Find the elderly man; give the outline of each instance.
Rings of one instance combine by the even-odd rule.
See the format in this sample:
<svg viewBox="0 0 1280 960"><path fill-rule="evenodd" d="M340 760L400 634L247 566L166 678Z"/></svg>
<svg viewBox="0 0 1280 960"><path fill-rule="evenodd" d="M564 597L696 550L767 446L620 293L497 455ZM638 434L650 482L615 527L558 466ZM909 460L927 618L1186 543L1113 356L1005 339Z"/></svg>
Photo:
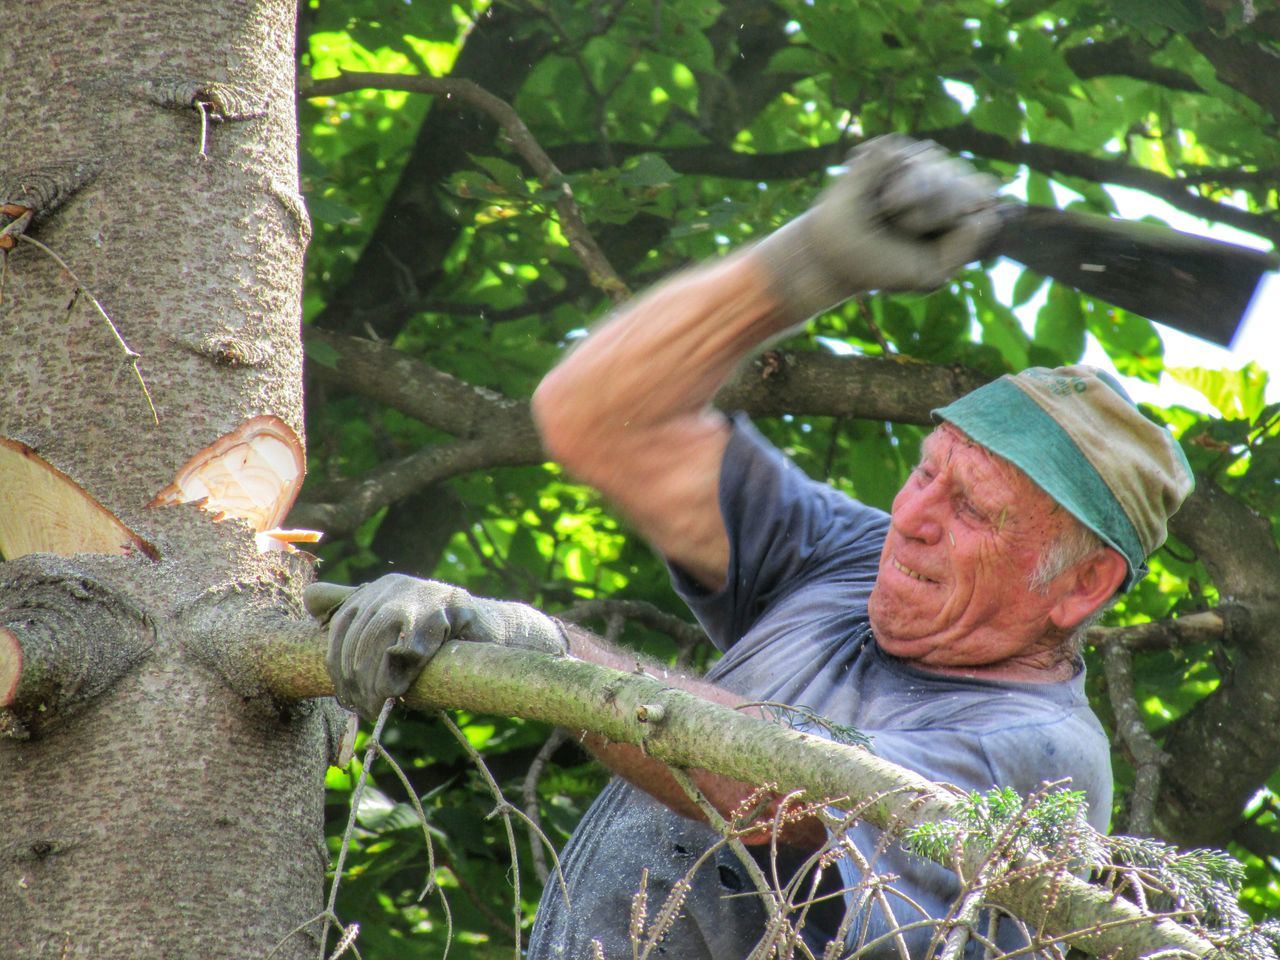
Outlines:
<svg viewBox="0 0 1280 960"><path fill-rule="evenodd" d="M931 290L982 252L995 223L991 184L932 146L886 137L863 146L810 212L745 251L672 279L607 319L542 382L533 409L548 448L570 471L604 492L670 563L674 584L724 655L705 678L671 681L727 705L766 700L795 704L870 735L874 752L934 779L977 790L1006 785L1025 793L1048 781L1068 780L1088 797L1091 822L1105 829L1112 800L1108 745L1087 703L1075 637L1090 618L1139 576L1192 482L1184 457L1167 433L1142 417L1113 379L1087 367L1031 371L990 384L935 412L938 424L888 517L804 476L742 419L721 416L709 402L742 357L773 336L863 290ZM530 957L631 956L631 901L645 874L652 913L678 881L692 885L657 953L676 957L745 958L765 932L766 912L741 864L719 839L665 768L628 746L587 739L588 746L619 775L589 810L564 853L570 905L549 885L530 945ZM447 636L533 645L629 670L635 659L517 604L478 600L439 584L386 577L351 596L333 619L331 666L341 695L368 712L404 687ZM860 824L848 838L901 895L871 901L846 929L849 942L873 940L891 928L945 914L960 886L953 873L910 856ZM780 867L789 873L828 838L814 818L785 826ZM728 815L754 787L698 771L693 779L712 805ZM837 933L840 910L814 909L800 932L816 948ZM847 899L858 904L859 865L847 857L839 863ZM922 955L933 931L923 924L904 935L911 956ZM875 955L894 956L898 945L886 937Z"/></svg>

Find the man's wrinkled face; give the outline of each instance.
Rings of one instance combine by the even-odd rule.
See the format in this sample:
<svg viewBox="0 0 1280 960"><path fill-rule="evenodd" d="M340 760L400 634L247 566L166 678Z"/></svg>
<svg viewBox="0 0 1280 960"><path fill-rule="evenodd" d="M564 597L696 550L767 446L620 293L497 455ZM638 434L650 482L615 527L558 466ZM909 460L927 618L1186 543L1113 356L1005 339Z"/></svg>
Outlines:
<svg viewBox="0 0 1280 960"><path fill-rule="evenodd" d="M1050 616L1058 595L1056 579L1044 593L1031 589L1029 582L1044 550L1073 522L1059 506L1019 470L946 423L924 440L921 462L894 500L890 526L868 610L879 645L888 653L936 668L1006 667L1035 669L1053 664L1061 635L1053 630Z"/></svg>

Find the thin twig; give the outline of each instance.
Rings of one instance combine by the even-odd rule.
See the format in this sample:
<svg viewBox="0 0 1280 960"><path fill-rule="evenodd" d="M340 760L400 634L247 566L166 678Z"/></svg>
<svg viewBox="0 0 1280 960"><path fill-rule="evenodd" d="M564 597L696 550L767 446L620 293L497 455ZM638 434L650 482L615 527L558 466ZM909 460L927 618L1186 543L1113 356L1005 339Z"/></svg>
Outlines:
<svg viewBox="0 0 1280 960"><path fill-rule="evenodd" d="M522 797L526 815L541 830L541 824L538 786L542 776L552 756L568 739L567 733L561 728L556 727L535 756L526 774L522 787ZM549 875L541 844L531 833L530 851L536 875L545 886Z"/></svg>
<svg viewBox="0 0 1280 960"><path fill-rule="evenodd" d="M200 115L201 125L199 155L202 160L208 160L207 147L208 119L208 105L201 99L196 99L194 105Z"/></svg>
<svg viewBox="0 0 1280 960"><path fill-rule="evenodd" d="M752 880L757 890L771 905L770 915L774 918L781 916L785 919L785 912L780 892L772 885L735 831L686 772L676 767L668 767L669 773L704 815L709 823L725 840ZM767 932L764 940L774 939L778 934Z"/></svg>
<svg viewBox="0 0 1280 960"><path fill-rule="evenodd" d="M436 867L433 842L431 838L427 818L424 810L414 788L400 766L379 742L376 746L378 756L386 761L400 781L407 794L421 824L428 858L428 880L418 898L420 902L435 886L434 875Z"/></svg>
<svg viewBox="0 0 1280 960"><path fill-rule="evenodd" d="M70 276L77 286L88 298L106 323L122 349L140 385L156 426L160 425L158 415L149 390L138 366L141 355L132 350L123 338L118 329L98 300L70 267L63 258L46 245L24 233L15 234L19 240L33 245L50 257Z"/></svg>
<svg viewBox="0 0 1280 960"><path fill-rule="evenodd" d="M501 789L488 769L481 756L464 734L445 713L441 712L438 716L445 727L455 738L470 758L496 800L496 807L489 816L500 815L506 832L511 857L512 869L515 960L522 960L522 937L521 928L523 919L520 893L521 889L518 850L511 813L523 814L506 801Z"/></svg>
<svg viewBox="0 0 1280 960"><path fill-rule="evenodd" d="M348 928L344 926L336 916L328 912L324 911L308 919L295 927L282 937L265 957L264 960L272 960L284 944L316 922L327 919L337 926L341 936L346 937ZM361 956L359 951L354 944L354 934L348 946L358 960ZM359 926L353 923L351 926L358 936Z"/></svg>
<svg viewBox="0 0 1280 960"><path fill-rule="evenodd" d="M867 899L874 898L881 909L894 944L899 960L911 960L905 940L901 935L895 912L886 895L884 880L872 872L873 859L865 857L860 849L846 835L855 818L852 814L844 820L839 836L843 837L840 847L854 862L859 871L868 894L862 898L864 904ZM843 943L853 922L862 908L856 910L847 910L837 933L838 940ZM892 841L887 831L877 845L876 859ZM865 939L869 926L869 922L862 927L861 938ZM921 909L922 915L928 915Z"/></svg>
<svg viewBox="0 0 1280 960"><path fill-rule="evenodd" d="M329 960L338 960L349 948L355 951L354 944L360 930L359 924L352 922L343 933L333 952L329 955Z"/></svg>
<svg viewBox="0 0 1280 960"><path fill-rule="evenodd" d="M344 72L337 77L310 81L300 92L303 97L334 96L360 89L371 88L440 95L468 105L487 114L501 127L508 143L529 165L545 187L557 191L556 205L562 231L571 249L583 265L592 283L618 303L631 295L626 283L619 277L587 227L567 180L535 138L516 110L508 103L470 80L402 74Z"/></svg>
<svg viewBox="0 0 1280 960"><path fill-rule="evenodd" d="M320 941L320 958L324 960L331 917L336 917L336 900L351 839L355 826L360 803L367 781L370 768L376 756L382 731L395 703L395 699L388 699L384 703L371 735L371 740L364 757L361 771L352 795L350 812L335 865L334 874L326 907L325 921Z"/></svg>
<svg viewBox="0 0 1280 960"><path fill-rule="evenodd" d="M981 888L972 889L965 895L949 926L950 928L946 936L943 948L939 956L939 960L960 960L977 920L984 901Z"/></svg>

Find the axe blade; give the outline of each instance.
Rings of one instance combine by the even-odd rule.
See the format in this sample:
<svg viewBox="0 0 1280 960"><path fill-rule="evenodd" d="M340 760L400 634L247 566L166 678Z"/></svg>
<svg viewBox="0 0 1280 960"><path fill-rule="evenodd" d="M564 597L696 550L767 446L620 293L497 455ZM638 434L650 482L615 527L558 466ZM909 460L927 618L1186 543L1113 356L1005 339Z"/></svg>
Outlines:
<svg viewBox="0 0 1280 960"><path fill-rule="evenodd" d="M1000 206L1001 226L986 253L1007 256L1037 272L1121 308L1216 343L1229 346L1237 332L1263 274L1280 267L1280 257L1238 245L1196 236L1153 224L1119 220L1038 206L1009 203Z"/></svg>

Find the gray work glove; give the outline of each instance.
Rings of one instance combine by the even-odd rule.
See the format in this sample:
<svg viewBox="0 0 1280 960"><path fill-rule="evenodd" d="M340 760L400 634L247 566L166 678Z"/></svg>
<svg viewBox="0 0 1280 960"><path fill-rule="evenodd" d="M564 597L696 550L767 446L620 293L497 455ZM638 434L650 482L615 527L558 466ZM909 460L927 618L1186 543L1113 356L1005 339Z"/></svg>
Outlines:
<svg viewBox="0 0 1280 960"><path fill-rule="evenodd" d="M758 243L754 252L764 260L776 291L798 323L865 290L930 291L944 284L961 266L980 257L999 225L995 198L996 182L933 144L891 134L865 142L849 153L846 172L834 180L819 196L810 210Z"/></svg>
<svg viewBox="0 0 1280 960"><path fill-rule="evenodd" d="M563 656L569 652L565 629L555 620L524 604L478 598L448 584L393 574L356 588L318 582L305 589L303 602L311 616L329 624L330 640L327 664L339 702L368 718L376 718L387 698L403 696L430 659L447 640L490 642L505 646L526 648Z"/></svg>

